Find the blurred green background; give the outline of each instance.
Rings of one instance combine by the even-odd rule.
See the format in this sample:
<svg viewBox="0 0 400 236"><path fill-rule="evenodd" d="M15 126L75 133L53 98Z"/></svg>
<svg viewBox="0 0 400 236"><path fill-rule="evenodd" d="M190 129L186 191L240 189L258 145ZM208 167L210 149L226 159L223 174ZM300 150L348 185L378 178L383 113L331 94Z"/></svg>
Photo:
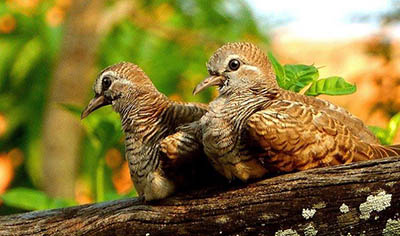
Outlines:
<svg viewBox="0 0 400 236"><path fill-rule="evenodd" d="M0 2L0 199L0 216L24 211L53 208L130 197L136 195L131 183L124 155L123 138L118 115L112 112L110 107L100 109L83 121L79 120L79 113L93 94L91 86L99 71L105 67L121 61L129 61L139 65L150 77L158 89L172 99L178 100L208 102L215 94L209 90L195 97L191 95L192 88L207 75L205 63L214 50L226 42L239 41L250 41L267 50L271 43L266 22L258 22L247 2L239 0L163 0L8 0ZM396 116L387 128L374 127L375 131L385 143L392 143L400 118Z"/></svg>

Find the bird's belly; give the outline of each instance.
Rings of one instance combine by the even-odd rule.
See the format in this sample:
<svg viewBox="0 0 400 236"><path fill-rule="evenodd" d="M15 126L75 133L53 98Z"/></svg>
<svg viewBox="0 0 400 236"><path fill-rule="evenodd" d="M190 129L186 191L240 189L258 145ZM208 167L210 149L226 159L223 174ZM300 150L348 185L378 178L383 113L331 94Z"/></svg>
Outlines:
<svg viewBox="0 0 400 236"><path fill-rule="evenodd" d="M225 121L220 119L211 119L205 125L206 129L203 130L203 139L202 141L204 146L204 150L208 157L218 160L223 157L234 148L234 144L233 140L235 136L232 126Z"/></svg>
<svg viewBox="0 0 400 236"><path fill-rule="evenodd" d="M245 182L250 179L263 177L267 172L267 170L262 164L255 156L243 155L239 152L233 152L235 153L230 153L226 156L222 157L218 159L214 158L209 158L211 163L218 172L230 180L237 178Z"/></svg>

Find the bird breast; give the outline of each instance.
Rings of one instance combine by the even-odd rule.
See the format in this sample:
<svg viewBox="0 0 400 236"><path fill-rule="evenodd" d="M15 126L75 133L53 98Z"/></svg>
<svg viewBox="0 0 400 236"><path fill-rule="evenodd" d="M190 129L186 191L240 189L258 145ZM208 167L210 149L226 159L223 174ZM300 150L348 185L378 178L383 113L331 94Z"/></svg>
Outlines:
<svg viewBox="0 0 400 236"><path fill-rule="evenodd" d="M204 150L207 155L211 158L218 158L223 156L234 148L234 137L239 136L235 133L233 119L235 112L226 108L223 102L217 101L217 103L213 102L210 106L210 110L207 114L202 117L200 121L203 128L203 140Z"/></svg>

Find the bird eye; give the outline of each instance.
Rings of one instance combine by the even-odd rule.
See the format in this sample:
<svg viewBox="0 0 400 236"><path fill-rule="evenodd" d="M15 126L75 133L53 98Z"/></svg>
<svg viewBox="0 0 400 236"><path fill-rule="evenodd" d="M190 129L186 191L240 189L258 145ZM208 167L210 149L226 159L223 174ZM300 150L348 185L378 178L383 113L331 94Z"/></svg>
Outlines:
<svg viewBox="0 0 400 236"><path fill-rule="evenodd" d="M107 90L111 85L112 82L110 78L111 77L107 77L107 76L103 78L102 81L102 86L103 90Z"/></svg>
<svg viewBox="0 0 400 236"><path fill-rule="evenodd" d="M230 60L228 65L229 67L229 69L233 70L231 71L235 71L240 67L240 63L239 60L235 59L231 59L233 60Z"/></svg>

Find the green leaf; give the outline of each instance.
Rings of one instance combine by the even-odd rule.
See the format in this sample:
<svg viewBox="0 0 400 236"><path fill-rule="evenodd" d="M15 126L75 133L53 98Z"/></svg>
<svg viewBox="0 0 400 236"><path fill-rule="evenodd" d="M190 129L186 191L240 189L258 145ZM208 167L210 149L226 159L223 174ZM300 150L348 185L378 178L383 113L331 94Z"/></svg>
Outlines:
<svg viewBox="0 0 400 236"><path fill-rule="evenodd" d="M311 65L304 65L300 64L296 65L291 65L289 64L284 66L285 74L286 76L287 86L285 89L296 92L298 92L312 82L317 80L319 76L319 74L318 70L315 66Z"/></svg>
<svg viewBox="0 0 400 236"><path fill-rule="evenodd" d="M73 200L57 199L53 199L47 196L44 192L37 190L26 188L21 187L19 188L15 188L8 191L0 196L6 205L22 209L29 210L42 210L51 208L55 208L71 206L76 204Z"/></svg>
<svg viewBox="0 0 400 236"><path fill-rule="evenodd" d="M1 195L1 197L6 205L27 210L42 210L47 208L49 203L49 200L47 196L42 192L36 190L24 188L14 188Z"/></svg>
<svg viewBox="0 0 400 236"><path fill-rule="evenodd" d="M15 39L9 39L7 40L1 37L0 42L0 50L1 54L0 59L0 85L4 87L4 81L6 78L8 71L12 65L19 50L21 46L24 42L24 40L19 38Z"/></svg>
<svg viewBox="0 0 400 236"><path fill-rule="evenodd" d="M375 126L369 126L369 128L379 140L381 144L386 145L390 145L391 143L391 141L389 139L389 130L387 129Z"/></svg>
<svg viewBox="0 0 400 236"><path fill-rule="evenodd" d="M22 84L23 79L27 78L28 74L33 67L38 63L41 56L42 48L41 42L39 38L37 37L36 37L26 43L22 48L18 54L15 62L12 68L11 72L11 76L14 78L13 81L14 86L18 86L18 85Z"/></svg>
<svg viewBox="0 0 400 236"><path fill-rule="evenodd" d="M316 96L321 94L332 95L342 95L354 93L356 90L356 86L346 82L343 78L336 76L326 78L317 80L312 83L311 87L307 90L305 94L311 96Z"/></svg>
<svg viewBox="0 0 400 236"><path fill-rule="evenodd" d="M276 79L280 87L285 88L286 86L286 80L285 71L283 67L277 60L270 51L269 53L268 51L268 57L274 69L276 75Z"/></svg>
<svg viewBox="0 0 400 236"><path fill-rule="evenodd" d="M399 112L390 119L387 130L388 130L388 137L391 145L393 143L393 139L394 139L397 132L400 126L400 112Z"/></svg>

